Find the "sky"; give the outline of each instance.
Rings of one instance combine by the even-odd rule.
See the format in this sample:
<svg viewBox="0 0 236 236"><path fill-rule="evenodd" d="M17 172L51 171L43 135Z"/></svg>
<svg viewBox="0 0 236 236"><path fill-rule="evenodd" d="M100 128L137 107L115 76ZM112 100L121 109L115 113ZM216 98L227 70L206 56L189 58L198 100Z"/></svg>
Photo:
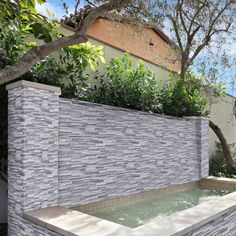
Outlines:
<svg viewBox="0 0 236 236"><path fill-rule="evenodd" d="M60 0L50 0L43 4L37 4L36 7L37 11L42 14L48 16L47 11L48 10L54 15L52 16L59 19L61 18L66 14L65 9L63 9L63 2L66 2L67 6L68 4L69 9L68 9L71 14L73 11L74 1L72 0L68 0L64 1Z"/></svg>
<svg viewBox="0 0 236 236"><path fill-rule="evenodd" d="M47 12L47 8L53 15L53 18L61 19L66 13L64 8L63 10L63 2L67 3L69 13L73 13L74 12L75 0L48 0L47 2L41 5L37 5L36 8L38 12L44 15L48 16ZM226 69L223 72L223 73L227 80L227 90L226 92L232 95L236 96L236 88L231 89L233 88L232 87L229 82L231 80L232 76L232 75L236 75L236 64L234 69L233 67L233 71ZM224 46L224 50L227 47L228 55L233 58L236 58L236 42L232 43L231 38L230 37L227 46ZM84 0L81 0L81 6L85 5ZM235 84L236 82L236 77L235 79Z"/></svg>

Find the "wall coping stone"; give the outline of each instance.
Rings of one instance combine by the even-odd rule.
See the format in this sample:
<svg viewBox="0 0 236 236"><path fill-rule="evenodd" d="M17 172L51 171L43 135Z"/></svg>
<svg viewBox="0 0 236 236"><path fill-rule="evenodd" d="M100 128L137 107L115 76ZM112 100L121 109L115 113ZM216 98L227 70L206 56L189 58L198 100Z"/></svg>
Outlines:
<svg viewBox="0 0 236 236"><path fill-rule="evenodd" d="M22 80L18 81L14 83L10 84L6 86L6 90L11 90L18 87L28 87L37 89L44 90L56 93L60 95L61 93L61 89L58 87L47 85L39 83L32 82L30 81L29 81Z"/></svg>
<svg viewBox="0 0 236 236"><path fill-rule="evenodd" d="M183 118L187 119L188 120L204 120L209 121L209 118L201 116L184 116Z"/></svg>
<svg viewBox="0 0 236 236"><path fill-rule="evenodd" d="M60 101L65 102L70 102L73 104L83 105L93 107L102 107L108 109L108 110L121 111L133 113L138 113L144 115L149 115L158 117L162 118L179 120L183 120L187 121L192 120L208 120L207 118L200 116L190 116L178 117L172 116L156 113L144 111L136 110L134 109L121 107L109 105L97 103L90 102L79 100L74 99L60 98Z"/></svg>

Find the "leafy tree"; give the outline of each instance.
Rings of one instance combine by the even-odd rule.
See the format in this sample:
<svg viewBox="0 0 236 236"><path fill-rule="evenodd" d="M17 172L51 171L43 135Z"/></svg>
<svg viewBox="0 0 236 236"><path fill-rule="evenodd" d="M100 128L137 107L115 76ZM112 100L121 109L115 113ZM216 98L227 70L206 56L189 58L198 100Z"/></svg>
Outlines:
<svg viewBox="0 0 236 236"><path fill-rule="evenodd" d="M160 96L164 114L174 116L200 116L207 115L204 112L206 106L207 100L205 89L205 81L204 77L198 78L194 74L188 73L188 75L184 81L180 79L175 75L172 76L166 86L163 87L161 91L161 96Z"/></svg>
<svg viewBox="0 0 236 236"><path fill-rule="evenodd" d="M208 49L218 44L222 46L226 36L230 34L230 32L234 30L234 22L236 10L234 0L194 0L190 1L186 0L172 0L174 1L162 0L163 8L164 8L163 12L169 25L168 29L172 34L173 46L177 46L178 55L177 55L176 59L180 64L180 76L183 80L188 70L194 63L196 59L204 49Z"/></svg>
<svg viewBox="0 0 236 236"><path fill-rule="evenodd" d="M75 98L85 100L87 95L87 91L90 87L89 77L90 73L86 73L86 69L90 68L94 72L99 64L99 62L105 63L104 55L103 50L103 46L95 46L88 42L81 44L68 47L60 50L59 58L53 56L49 56L44 60L38 63L32 68L31 73L30 79L36 82L47 84L60 87L62 91L62 96L68 98Z"/></svg>
<svg viewBox="0 0 236 236"><path fill-rule="evenodd" d="M223 44L226 40L226 36L230 36L230 33L235 32L235 25L234 25L236 13L235 2L234 0L204 0L200 1L196 0L191 1L187 0L174 0L172 1L165 0L161 1L162 6L162 11L165 16L169 30L172 32L173 46L178 52L176 59L180 64L180 78L184 81L188 76L188 71L196 61L201 53L207 53L209 50L217 48L217 47L221 49ZM236 163L232 155L228 144L220 128L212 121L208 122L212 129L220 140L224 153L226 161L234 170L236 174ZM212 71L213 65L209 68L209 60L204 62L208 65L208 76L217 72L214 68ZM222 53L221 68L228 65L225 61L225 54Z"/></svg>
<svg viewBox="0 0 236 236"><path fill-rule="evenodd" d="M0 0L0 28L2 33L16 29L20 31L23 31L34 34L37 39L42 39L46 42L51 42L52 38L56 33L55 26L57 26L56 21L52 20L53 21L49 21L46 17L38 13L35 8L35 3L41 4L47 1L45 0L6 0Z"/></svg>
<svg viewBox="0 0 236 236"><path fill-rule="evenodd" d="M0 9L0 21L4 28L4 29L10 30L13 28L17 28L22 29L34 34L37 39L42 39L46 42L43 45L34 47L27 51L14 65L8 66L0 70L0 84L14 80L28 71L34 65L52 53L66 47L87 42L86 32L88 28L96 19L104 14L111 12L116 14L121 11L123 16L131 22L135 22L135 19L147 19L152 17L151 11L146 10L151 7L153 1L143 0L144 1L136 0L108 0L88 1L84 0L91 6L78 11L80 1L76 0L75 9L75 15L70 19L75 25L75 32L73 35L64 37L60 35L56 32L55 27L57 25L56 21L52 21L48 22L46 18L37 13L35 9L35 0L1 0ZM38 0L39 3L46 2L43 0ZM138 11L139 7L143 7L141 11Z"/></svg>
<svg viewBox="0 0 236 236"><path fill-rule="evenodd" d="M70 98L86 99L86 92L89 87L88 76L85 72L85 69L90 67L94 71L100 61L105 63L103 56L102 46L95 46L88 43L78 45L69 47L61 50L58 57L49 56L37 64L29 71L17 79L24 79L61 87L63 96ZM10 31L0 34L0 69L13 64L30 48L33 47L31 43L26 43L25 38L28 36L26 32L15 30ZM7 158L8 154L7 152L8 148L7 135L7 116L8 112L7 107L7 92L4 85L0 85L0 153L0 178L7 182Z"/></svg>

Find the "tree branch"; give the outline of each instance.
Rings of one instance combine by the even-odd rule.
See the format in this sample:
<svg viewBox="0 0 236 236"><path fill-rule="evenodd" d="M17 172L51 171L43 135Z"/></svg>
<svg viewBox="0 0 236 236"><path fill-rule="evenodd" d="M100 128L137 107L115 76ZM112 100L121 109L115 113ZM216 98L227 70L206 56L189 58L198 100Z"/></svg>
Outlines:
<svg viewBox="0 0 236 236"><path fill-rule="evenodd" d="M88 14L83 20L79 28L74 35L60 38L56 40L49 43L45 43L44 45L35 47L26 52L23 56L18 62L13 65L4 67L6 68L0 70L0 84L6 83L19 77L25 73L34 65L39 61L43 59L47 56L53 52L57 51L62 48L67 47L71 45L83 43L87 41L86 33L89 26L100 16L106 12L121 8L128 6L132 0L112 0L107 3L105 3L100 6L96 8L92 8Z"/></svg>
<svg viewBox="0 0 236 236"><path fill-rule="evenodd" d="M183 46L180 36L178 29L178 26L175 20L172 16L169 16L169 17L172 22L174 29L178 44L178 45L181 50L182 53L183 51Z"/></svg>
<svg viewBox="0 0 236 236"><path fill-rule="evenodd" d="M186 27L182 12L183 2L183 1L179 2L178 1L177 8L178 8L177 11L179 11L179 14L182 25L186 33L188 33L187 27Z"/></svg>
<svg viewBox="0 0 236 236"><path fill-rule="evenodd" d="M87 39L84 35L80 35L79 33L74 34L74 35L66 37L62 37L58 40L47 43L41 46L35 47L31 49L23 55L23 56L18 62L13 65L9 66L6 66L4 69L0 70L0 84L3 84L15 79L19 77L25 73L35 64L47 56L51 53L56 51L62 48L75 44L79 44L87 41Z"/></svg>
<svg viewBox="0 0 236 236"><path fill-rule="evenodd" d="M198 55L206 45L208 45L212 37L215 33L222 31L222 29L219 31L219 30L214 31L214 29L213 29L217 21L224 12L234 1L230 0L224 6L212 20L211 24L210 22L210 28L209 26L208 32L207 32L202 44L198 46L193 55L189 60L190 64L191 64ZM231 25L231 22L226 28L224 32L228 32L229 29Z"/></svg>
<svg viewBox="0 0 236 236"><path fill-rule="evenodd" d="M197 17L205 6L206 6L207 0L205 0L195 13L192 19L191 18L191 22L188 30L188 34L190 34L193 24L196 23L199 27L200 25L196 22L195 21L196 17Z"/></svg>

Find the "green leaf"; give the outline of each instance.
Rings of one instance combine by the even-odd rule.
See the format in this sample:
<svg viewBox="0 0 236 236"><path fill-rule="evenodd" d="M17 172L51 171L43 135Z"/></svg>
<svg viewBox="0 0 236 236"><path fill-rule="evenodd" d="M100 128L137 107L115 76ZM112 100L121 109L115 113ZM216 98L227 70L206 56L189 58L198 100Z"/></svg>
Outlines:
<svg viewBox="0 0 236 236"><path fill-rule="evenodd" d="M105 64L106 62L104 57L100 55L99 56L99 57L102 63Z"/></svg>

